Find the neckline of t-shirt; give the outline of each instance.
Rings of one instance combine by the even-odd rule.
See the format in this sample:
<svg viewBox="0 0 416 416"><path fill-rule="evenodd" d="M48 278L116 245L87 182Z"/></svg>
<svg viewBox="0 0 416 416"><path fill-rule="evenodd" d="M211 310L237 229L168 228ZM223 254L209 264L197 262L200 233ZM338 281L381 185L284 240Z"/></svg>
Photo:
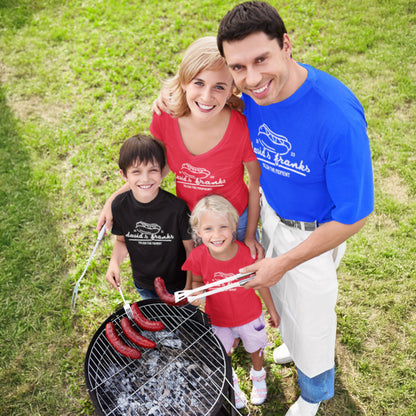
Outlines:
<svg viewBox="0 0 416 416"><path fill-rule="evenodd" d="M142 207L148 207L156 203L160 199L163 192L163 191L159 186L159 190L158 193L155 198L148 202L142 202L137 200L134 195L132 190L129 190L131 197L135 204Z"/></svg>
<svg viewBox="0 0 416 416"><path fill-rule="evenodd" d="M307 77L303 83L295 92L285 99L276 103L273 103L264 107L283 107L290 106L295 103L302 99L310 90L314 82L315 76L314 68L307 64L301 63L297 62L308 71ZM254 103L256 102L252 98L248 96Z"/></svg>
<svg viewBox="0 0 416 416"><path fill-rule="evenodd" d="M211 153L215 151L227 141L230 136L230 133L233 127L235 116L235 110L231 110L229 122L225 132L223 136L219 142L211 149L204 153L197 155L192 154L187 148L184 143L181 133L179 125L179 121L180 120L176 119L176 126L178 137L180 137L180 146L182 147L182 151L186 153L189 158L194 159L203 158L207 157Z"/></svg>

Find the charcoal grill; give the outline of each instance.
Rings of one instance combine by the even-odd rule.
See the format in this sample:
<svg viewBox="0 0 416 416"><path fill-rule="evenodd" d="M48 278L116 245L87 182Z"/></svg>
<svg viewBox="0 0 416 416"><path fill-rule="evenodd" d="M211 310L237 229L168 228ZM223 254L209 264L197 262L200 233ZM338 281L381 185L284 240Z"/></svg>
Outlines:
<svg viewBox="0 0 416 416"><path fill-rule="evenodd" d="M157 300L145 300L137 303L144 315L149 319L163 321L165 329L159 332L147 332L135 327L143 335L155 341L157 345L155 349L148 350L139 348L143 356L137 360L132 360L121 355L109 344L105 334L105 325L110 321L114 322L121 338L129 345L138 348L122 334L119 322L126 315L124 309L114 312L100 327L92 338L86 356L84 370L87 388L96 412L100 416L126 416L130 415L163 416L242 415L235 407L234 392L232 387L231 362L218 338L211 332L208 316L196 308L179 307L169 306Z"/></svg>

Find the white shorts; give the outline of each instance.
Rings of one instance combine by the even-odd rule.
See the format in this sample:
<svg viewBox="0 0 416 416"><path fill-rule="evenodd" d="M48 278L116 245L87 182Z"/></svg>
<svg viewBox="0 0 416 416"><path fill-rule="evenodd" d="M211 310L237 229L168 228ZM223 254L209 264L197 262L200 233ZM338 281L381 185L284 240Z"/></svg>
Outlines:
<svg viewBox="0 0 416 416"><path fill-rule="evenodd" d="M230 353L236 339L241 339L246 352L251 353L255 352L266 347L267 343L267 336L265 326L265 321L262 313L260 317L249 323L241 326L233 327L220 327L212 325L212 329L214 333L221 341L227 354Z"/></svg>

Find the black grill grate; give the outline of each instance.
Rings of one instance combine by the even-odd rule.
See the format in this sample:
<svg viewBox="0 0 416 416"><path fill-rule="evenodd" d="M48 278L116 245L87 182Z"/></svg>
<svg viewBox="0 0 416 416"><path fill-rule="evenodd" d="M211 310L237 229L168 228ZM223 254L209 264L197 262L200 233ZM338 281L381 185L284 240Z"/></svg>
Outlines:
<svg viewBox="0 0 416 416"><path fill-rule="evenodd" d="M173 307L154 300L137 302L141 310L148 319L161 320L166 328L159 332L146 332L136 327L141 334L155 341L157 345L155 349L148 350L139 348L142 352L142 357L137 360L132 360L121 355L115 351L106 338L104 329L107 322L113 321L123 341L136 348L122 333L119 322L125 314L124 309L118 310L107 319L96 332L88 348L84 369L87 387L96 411L99 415L116 416L136 415L157 416L196 416L226 414L241 414L234 408L234 398L231 379L231 364L220 342L209 328L209 321L206 315L196 308Z"/></svg>

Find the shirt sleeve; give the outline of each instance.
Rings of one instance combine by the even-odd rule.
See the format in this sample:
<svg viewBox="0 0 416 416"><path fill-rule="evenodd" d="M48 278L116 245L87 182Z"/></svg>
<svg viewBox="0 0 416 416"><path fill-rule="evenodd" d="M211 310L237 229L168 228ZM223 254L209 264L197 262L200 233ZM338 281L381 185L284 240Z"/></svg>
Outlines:
<svg viewBox="0 0 416 416"><path fill-rule="evenodd" d="M120 222L119 221L120 214L119 213L120 209L119 208L120 202L120 198L116 197L113 201L111 206L113 218L112 233L114 235L123 235L123 233Z"/></svg>
<svg viewBox="0 0 416 416"><path fill-rule="evenodd" d="M152 135L158 139L164 142L164 137L163 130L164 132L163 123L163 112L160 116L155 113L153 113L151 125L150 125L149 129Z"/></svg>
<svg viewBox="0 0 416 416"><path fill-rule="evenodd" d="M189 209L185 202L183 200L183 208L181 212L181 214L179 218L179 226L182 239L183 240L188 240L192 239L191 227L190 226L189 222L190 216L191 214Z"/></svg>
<svg viewBox="0 0 416 416"><path fill-rule="evenodd" d="M200 250L198 250L198 247L192 250L182 267L182 270L187 271L191 271L194 275L198 276L202 276L202 272L200 259L199 254Z"/></svg>
<svg viewBox="0 0 416 416"><path fill-rule="evenodd" d="M241 146L243 158L243 161L246 162L257 160L257 158L253 150L250 138L249 131L247 124L246 116L239 114L239 133L241 136Z"/></svg>
<svg viewBox="0 0 416 416"><path fill-rule="evenodd" d="M373 176L370 147L368 138L364 127L355 125L351 125L344 130L342 136L333 141L328 152L326 171L327 184L328 190L334 203L331 215L333 219L345 224L353 224L371 213L374 207L374 193Z"/></svg>

